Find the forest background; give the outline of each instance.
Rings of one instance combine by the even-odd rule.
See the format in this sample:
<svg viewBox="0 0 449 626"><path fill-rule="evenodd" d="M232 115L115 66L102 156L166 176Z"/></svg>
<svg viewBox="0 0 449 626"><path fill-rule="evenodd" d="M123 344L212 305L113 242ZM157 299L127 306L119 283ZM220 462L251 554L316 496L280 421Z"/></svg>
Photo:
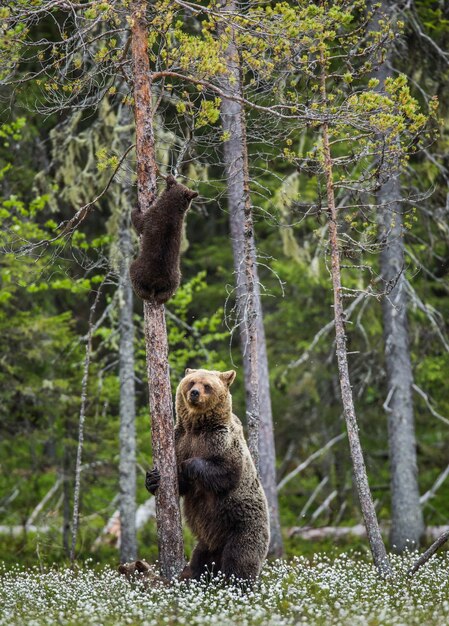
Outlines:
<svg viewBox="0 0 449 626"><path fill-rule="evenodd" d="M70 550L76 453L86 347L92 338L86 398L78 557L118 562L119 554L115 536L100 536L119 504L120 421L135 401L137 505L147 503L143 474L152 464L150 443L142 307L136 298L133 305L135 391L124 393L120 380L126 301L123 273L138 242L129 225L129 213L136 200L132 97L127 81L127 2L54 3L37 1L30 10L26 3L2 2L0 36L2 123L0 131L2 246L0 313L1 370L0 509L1 514L0 559L25 562L65 560ZM326 208L322 174L311 167L319 126L284 123L274 112L290 87L301 106L307 107L314 96L303 76L286 78L277 65L271 41L257 54L242 25L241 54L246 99L258 106L246 106L249 167L277 459L276 469L284 549L287 556L332 547L333 539L310 543L299 527L352 526L360 521L342 415L334 342ZM231 242L223 146L230 139L223 130L218 91L223 70L217 48L215 5L161 2L149 14L150 63L153 70L177 72L156 85L154 126L159 170L165 174L173 171L201 194L188 214L182 257L183 285L166 307L171 382L174 389L187 366L238 370L233 396L235 414L245 417L245 394L241 343L236 323L234 258ZM441 132L401 165L404 261L400 276L405 277L416 440L419 491L426 527L448 524L449 470L447 450L449 405L446 391L449 354L448 323L449 291L447 120L446 98L449 56L445 51L449 30L447 7L441 2L416 2L382 4L394 21L395 40L385 47L389 71L407 75L413 97L427 114L436 95L440 101ZM350 373L370 482L380 523L387 529L391 516L391 471L387 419L391 397L384 350L385 330L381 306L400 278L398 273L389 289L381 286L379 227L377 215L353 210L341 214L345 231L340 241L347 297ZM157 554L156 526L152 517L137 531L138 554L154 561ZM74 232L57 238L59 224L84 207L83 219ZM340 6L363 22L361 2L317 3L317 7ZM370 168L365 162L350 174L360 180ZM335 92L354 80L343 74ZM296 3L283 3L284 17ZM336 145L336 158L347 158ZM337 21L337 30L349 25Z"/></svg>

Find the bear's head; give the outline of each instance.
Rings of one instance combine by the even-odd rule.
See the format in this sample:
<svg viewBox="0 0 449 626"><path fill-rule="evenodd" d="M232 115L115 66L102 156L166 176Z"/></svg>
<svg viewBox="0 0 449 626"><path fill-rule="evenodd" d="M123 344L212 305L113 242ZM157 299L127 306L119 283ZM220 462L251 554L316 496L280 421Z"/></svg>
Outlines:
<svg viewBox="0 0 449 626"><path fill-rule="evenodd" d="M177 394L178 399L182 399L183 406L192 414L202 414L212 410L219 405L230 409L230 397L229 388L235 379L236 373L234 370L223 372L200 369L196 370L192 369L186 369L185 376L181 381L178 387Z"/></svg>
<svg viewBox="0 0 449 626"><path fill-rule="evenodd" d="M170 197L170 201L179 211L184 212L189 208L191 201L199 195L198 192L191 190L180 183L178 183L173 175L168 175L166 179L166 189L165 194Z"/></svg>
<svg viewBox="0 0 449 626"><path fill-rule="evenodd" d="M155 567L149 564L144 560L138 560L133 562L122 564L118 567L118 572L124 576L128 581L132 582L141 581L143 588L151 588L165 586L168 584L168 580L166 580L160 576L158 574Z"/></svg>

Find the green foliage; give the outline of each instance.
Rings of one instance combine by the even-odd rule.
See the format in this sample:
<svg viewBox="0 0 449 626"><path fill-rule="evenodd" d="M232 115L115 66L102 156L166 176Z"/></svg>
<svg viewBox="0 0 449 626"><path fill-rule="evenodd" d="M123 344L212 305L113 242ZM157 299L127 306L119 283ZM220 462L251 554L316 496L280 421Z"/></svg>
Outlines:
<svg viewBox="0 0 449 626"><path fill-rule="evenodd" d="M202 271L186 282L180 287L168 305L166 314L169 349L169 361L172 386L175 390L187 367L204 367L210 369L226 369L226 362L219 353L218 349L227 339L228 335L223 326L223 311L221 307L211 311L207 314L201 313L197 316L193 311L198 296L207 292L208 286L205 280L206 272ZM145 347L143 343L138 350L138 370L144 379L146 368L146 358ZM136 317L136 323L142 325L142 317Z"/></svg>

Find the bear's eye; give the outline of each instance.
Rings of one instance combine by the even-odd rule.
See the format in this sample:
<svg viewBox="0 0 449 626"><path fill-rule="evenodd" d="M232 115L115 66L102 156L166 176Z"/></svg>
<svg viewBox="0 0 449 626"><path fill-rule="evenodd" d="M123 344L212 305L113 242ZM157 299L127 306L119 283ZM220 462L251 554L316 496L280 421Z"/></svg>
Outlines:
<svg viewBox="0 0 449 626"><path fill-rule="evenodd" d="M191 381L188 386L188 390L192 389L192 388L195 384L195 382L193 381Z"/></svg>
<svg viewBox="0 0 449 626"><path fill-rule="evenodd" d="M207 384L203 386L205 387L204 388L206 393L210 393L212 390L211 386Z"/></svg>

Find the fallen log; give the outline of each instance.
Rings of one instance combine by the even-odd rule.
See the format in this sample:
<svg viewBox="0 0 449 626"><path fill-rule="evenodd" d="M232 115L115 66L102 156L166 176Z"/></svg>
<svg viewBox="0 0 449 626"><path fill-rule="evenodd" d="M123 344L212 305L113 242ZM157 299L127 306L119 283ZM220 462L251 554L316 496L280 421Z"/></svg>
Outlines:
<svg viewBox="0 0 449 626"><path fill-rule="evenodd" d="M95 540L92 546L93 551L101 545L107 543L117 548L120 548L121 534L120 512L117 508L111 516L100 534ZM155 503L155 498L151 497L136 509L136 531L143 527L150 519L155 517L156 512Z"/></svg>
<svg viewBox="0 0 449 626"><path fill-rule="evenodd" d="M359 524L352 526L336 526L310 527L306 526L302 527L292 527L288 529L287 533L289 537L298 536L302 539L310 541L318 541L328 539L342 539L354 537L359 538L366 538L366 531L364 525ZM425 538L428 542L437 540L444 534L449 532L449 526L427 526ZM382 523L381 528L381 533L387 537L389 530L389 525Z"/></svg>

